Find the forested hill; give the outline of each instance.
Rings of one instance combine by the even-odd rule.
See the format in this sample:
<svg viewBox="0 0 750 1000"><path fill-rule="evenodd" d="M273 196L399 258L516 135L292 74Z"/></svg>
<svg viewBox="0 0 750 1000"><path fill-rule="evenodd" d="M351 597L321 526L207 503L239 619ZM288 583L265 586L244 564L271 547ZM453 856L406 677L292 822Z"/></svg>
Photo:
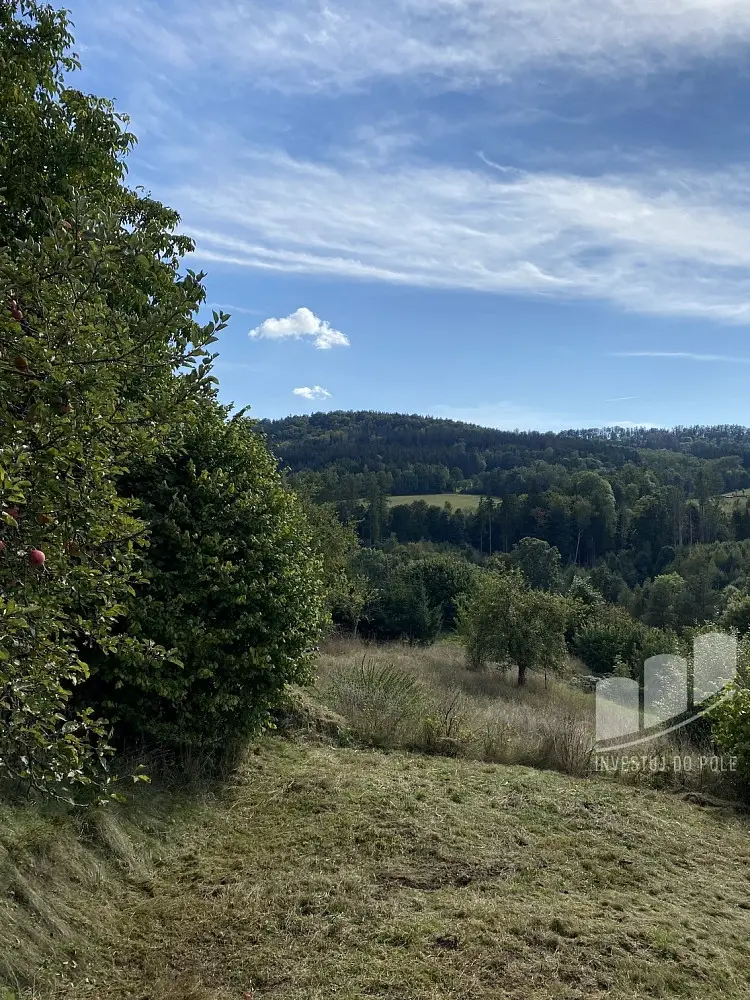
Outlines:
<svg viewBox="0 0 750 1000"><path fill-rule="evenodd" d="M259 429L266 434L278 458L293 472L323 473L321 485L337 493L333 480L354 476L356 491L363 497L370 491L372 474L378 474L379 487L385 492L400 495L439 493L458 490L495 496L548 489L561 472L592 471L607 475L630 465L649 469L657 483L681 486L689 496L696 490L696 479L709 477L715 493L750 487L750 429L735 425L679 427L672 430L618 427L549 433L499 430L454 421L421 416L364 411L352 412L337 411L259 422Z"/></svg>
<svg viewBox="0 0 750 1000"><path fill-rule="evenodd" d="M355 527L364 546L396 552L396 546L431 546L475 560L505 554L512 560L529 554L590 575L590 582L610 601L622 603L640 617L640 590L650 579L671 574L664 587L687 588L671 620L684 623L710 619L732 588L750 586L750 431L739 426L683 427L671 430L610 428L552 433L506 431L420 416L371 412L332 412L258 423L295 486L319 501L333 505L341 521ZM545 577L527 566L530 580ZM656 615L651 624L668 620Z"/></svg>

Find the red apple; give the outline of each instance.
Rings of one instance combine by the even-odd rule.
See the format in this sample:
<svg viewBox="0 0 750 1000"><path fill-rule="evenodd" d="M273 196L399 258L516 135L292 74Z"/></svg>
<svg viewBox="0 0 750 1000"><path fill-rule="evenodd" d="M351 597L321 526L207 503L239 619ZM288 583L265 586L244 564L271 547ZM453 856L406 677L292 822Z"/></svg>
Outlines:
<svg viewBox="0 0 750 1000"><path fill-rule="evenodd" d="M41 526L43 526L51 524L53 519L50 515L43 513L38 513L36 516L36 522Z"/></svg>
<svg viewBox="0 0 750 1000"><path fill-rule="evenodd" d="M66 415L72 413L74 409L71 403L67 402L60 407L59 411L61 415Z"/></svg>
<svg viewBox="0 0 750 1000"><path fill-rule="evenodd" d="M46 560L45 553L37 549L31 549L28 554L28 560L30 565L38 567L43 566Z"/></svg>
<svg viewBox="0 0 750 1000"><path fill-rule="evenodd" d="M14 364L17 370L24 372L28 370L29 366L28 360L24 356L18 355L14 360Z"/></svg>
<svg viewBox="0 0 750 1000"><path fill-rule="evenodd" d="M13 319L20 323L23 319L23 313L21 309L16 307L17 308L12 309L11 312Z"/></svg>
<svg viewBox="0 0 750 1000"><path fill-rule="evenodd" d="M7 509L3 512L12 518L17 522L19 521L20 517L20 511L16 508L12 507Z"/></svg>

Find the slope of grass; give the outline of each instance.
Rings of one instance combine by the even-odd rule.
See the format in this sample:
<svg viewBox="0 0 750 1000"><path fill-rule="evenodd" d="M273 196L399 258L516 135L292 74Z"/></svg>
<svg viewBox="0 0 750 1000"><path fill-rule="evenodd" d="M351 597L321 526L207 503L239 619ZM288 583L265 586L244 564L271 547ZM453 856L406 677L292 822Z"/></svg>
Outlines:
<svg viewBox="0 0 750 1000"><path fill-rule="evenodd" d="M511 763L554 768L573 773L585 773L589 767L594 739L594 696L573 688L564 679L531 672L526 687L517 687L515 670L472 671L467 668L463 648L456 642L444 641L426 649L397 643L368 645L345 637L327 644L318 662L317 698L349 720L353 734L367 743L386 748L414 749L458 755L498 763Z"/></svg>
<svg viewBox="0 0 750 1000"><path fill-rule="evenodd" d="M76 1000L243 1000L383 997L403 1000L620 998L697 997L707 1000L750 997L750 905L747 900L750 841L744 818L722 810L701 808L672 795L522 768L338 747L274 738L258 744L229 786L196 799L182 793L143 789L136 804L101 815L84 827L25 807L3 807L0 858L0 980L16 993Z"/></svg>
<svg viewBox="0 0 750 1000"><path fill-rule="evenodd" d="M438 506L442 508L447 501L453 509L473 510L477 508L481 497L477 495L450 493L432 494L397 496L387 497L389 506L406 505L421 501L431 506Z"/></svg>

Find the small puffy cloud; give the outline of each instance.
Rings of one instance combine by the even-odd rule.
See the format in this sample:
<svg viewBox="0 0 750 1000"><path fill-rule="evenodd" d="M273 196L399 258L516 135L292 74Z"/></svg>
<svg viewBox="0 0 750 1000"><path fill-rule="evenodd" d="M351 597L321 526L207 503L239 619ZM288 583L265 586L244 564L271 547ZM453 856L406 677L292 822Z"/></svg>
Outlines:
<svg viewBox="0 0 750 1000"><path fill-rule="evenodd" d="M331 393L319 385L311 387L298 387L293 390L294 394L309 400L322 400L331 398Z"/></svg>
<svg viewBox="0 0 750 1000"><path fill-rule="evenodd" d="M287 317L267 319L257 327L250 331L249 336L254 339L278 339L311 337L316 348L323 350L338 346L344 347L349 346L350 342L346 335L335 329L326 321L320 319L308 308L302 307Z"/></svg>

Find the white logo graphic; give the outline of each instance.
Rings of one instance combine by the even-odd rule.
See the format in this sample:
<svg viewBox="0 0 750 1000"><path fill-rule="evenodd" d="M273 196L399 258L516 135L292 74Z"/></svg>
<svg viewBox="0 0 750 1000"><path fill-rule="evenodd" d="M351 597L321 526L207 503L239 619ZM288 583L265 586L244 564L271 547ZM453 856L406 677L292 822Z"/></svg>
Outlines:
<svg viewBox="0 0 750 1000"><path fill-rule="evenodd" d="M596 749L607 752L632 746L676 730L701 717L737 674L737 638L731 635L717 632L698 635L694 640L692 663L675 654L662 654L645 660L642 682L628 678L614 677L598 680L596 690Z"/></svg>

